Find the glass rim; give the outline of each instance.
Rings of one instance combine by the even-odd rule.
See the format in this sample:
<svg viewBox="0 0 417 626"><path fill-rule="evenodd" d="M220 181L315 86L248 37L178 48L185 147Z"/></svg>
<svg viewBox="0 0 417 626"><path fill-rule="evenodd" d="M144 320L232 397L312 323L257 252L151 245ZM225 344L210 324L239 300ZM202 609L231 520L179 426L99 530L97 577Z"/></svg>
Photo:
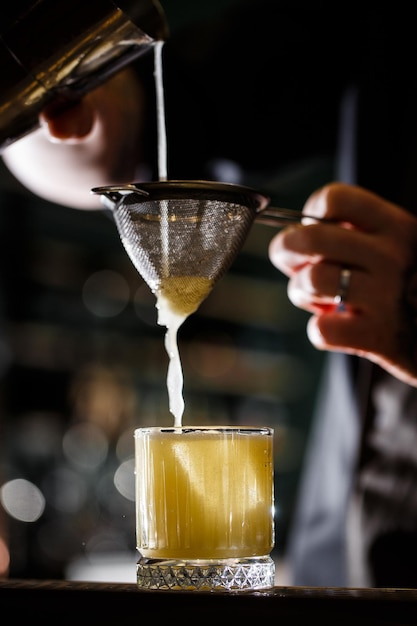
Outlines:
<svg viewBox="0 0 417 626"><path fill-rule="evenodd" d="M229 433L255 434L274 435L274 428L269 426L237 425L190 425L186 426L148 426L134 428L134 437L147 433L151 434L156 433L187 434L196 432L221 433Z"/></svg>

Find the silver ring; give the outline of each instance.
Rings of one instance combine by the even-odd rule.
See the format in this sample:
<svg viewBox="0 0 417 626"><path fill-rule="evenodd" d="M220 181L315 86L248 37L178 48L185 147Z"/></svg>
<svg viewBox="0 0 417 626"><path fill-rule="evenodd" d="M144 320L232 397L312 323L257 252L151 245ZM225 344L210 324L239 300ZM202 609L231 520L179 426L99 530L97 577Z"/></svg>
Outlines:
<svg viewBox="0 0 417 626"><path fill-rule="evenodd" d="M339 285L337 294L334 298L334 303L336 306L338 311L345 311L345 305L350 285L351 277L351 270L347 268L342 268L341 272L340 277Z"/></svg>

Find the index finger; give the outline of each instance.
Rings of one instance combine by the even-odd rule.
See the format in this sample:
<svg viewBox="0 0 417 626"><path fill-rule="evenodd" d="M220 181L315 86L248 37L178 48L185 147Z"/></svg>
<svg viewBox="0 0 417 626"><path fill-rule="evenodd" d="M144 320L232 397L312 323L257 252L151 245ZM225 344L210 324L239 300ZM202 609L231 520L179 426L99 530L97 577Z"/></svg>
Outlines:
<svg viewBox="0 0 417 626"><path fill-rule="evenodd" d="M384 199L372 192L361 187L339 183L332 183L325 186L311 195L304 206L303 212L314 217L329 219L351 225L366 232L377 232L392 228L400 220L412 220L407 211Z"/></svg>

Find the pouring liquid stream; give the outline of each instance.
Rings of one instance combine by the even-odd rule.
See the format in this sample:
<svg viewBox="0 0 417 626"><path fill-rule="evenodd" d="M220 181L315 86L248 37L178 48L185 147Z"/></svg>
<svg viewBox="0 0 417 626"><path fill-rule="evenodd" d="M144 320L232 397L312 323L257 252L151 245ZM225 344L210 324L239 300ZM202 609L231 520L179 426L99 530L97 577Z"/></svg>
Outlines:
<svg viewBox="0 0 417 626"><path fill-rule="evenodd" d="M177 340L178 330L188 316L195 311L211 290L212 286L212 279L204 277L191 275L171 275L169 261L169 226L168 201L161 201L160 231L161 241L161 279L155 294L157 299L156 306L158 310L158 324L166 327L165 346L169 359L167 378L167 386L169 402L169 408L174 417L174 427L181 427L184 409L183 388L183 375ZM158 154L158 180L167 180L167 151L164 98L162 63L162 55L163 41L157 41L155 45L155 77L157 116Z"/></svg>

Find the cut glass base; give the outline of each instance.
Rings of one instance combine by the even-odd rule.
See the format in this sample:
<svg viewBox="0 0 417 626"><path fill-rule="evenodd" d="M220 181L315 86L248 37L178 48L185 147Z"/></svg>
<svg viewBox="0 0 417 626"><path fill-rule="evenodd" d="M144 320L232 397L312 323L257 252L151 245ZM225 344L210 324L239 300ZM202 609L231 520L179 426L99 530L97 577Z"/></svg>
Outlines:
<svg viewBox="0 0 417 626"><path fill-rule="evenodd" d="M206 560L187 561L183 560L153 560L141 558L137 564L137 583L140 588L152 590L172 590L231 591L265 589L274 586L275 568L274 562L269 556L240 559Z"/></svg>

